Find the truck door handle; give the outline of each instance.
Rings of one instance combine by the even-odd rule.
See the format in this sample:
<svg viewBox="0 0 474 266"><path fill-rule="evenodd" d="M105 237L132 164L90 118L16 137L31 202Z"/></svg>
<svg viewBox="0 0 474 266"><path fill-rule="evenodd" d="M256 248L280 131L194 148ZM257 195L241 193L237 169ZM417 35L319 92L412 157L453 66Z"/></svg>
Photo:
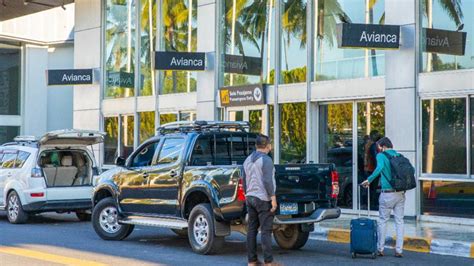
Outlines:
<svg viewBox="0 0 474 266"><path fill-rule="evenodd" d="M145 172L144 172L142 176L144 177L142 178L148 178L149 177L149 173Z"/></svg>
<svg viewBox="0 0 474 266"><path fill-rule="evenodd" d="M169 175L172 177L176 177L177 175L176 171L175 170L171 170Z"/></svg>

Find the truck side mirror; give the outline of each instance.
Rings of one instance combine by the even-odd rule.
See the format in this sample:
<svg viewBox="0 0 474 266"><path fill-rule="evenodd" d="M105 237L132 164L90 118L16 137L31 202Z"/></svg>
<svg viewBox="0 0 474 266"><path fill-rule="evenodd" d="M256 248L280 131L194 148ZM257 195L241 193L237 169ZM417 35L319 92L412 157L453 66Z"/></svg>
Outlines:
<svg viewBox="0 0 474 266"><path fill-rule="evenodd" d="M121 157L117 157L115 162L116 166L125 166L126 161L125 158L124 158L120 156Z"/></svg>

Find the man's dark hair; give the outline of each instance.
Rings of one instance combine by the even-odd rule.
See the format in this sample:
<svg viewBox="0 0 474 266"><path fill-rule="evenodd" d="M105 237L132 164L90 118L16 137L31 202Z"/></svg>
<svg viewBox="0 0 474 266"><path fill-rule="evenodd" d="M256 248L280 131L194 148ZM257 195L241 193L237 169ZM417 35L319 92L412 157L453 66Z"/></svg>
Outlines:
<svg viewBox="0 0 474 266"><path fill-rule="evenodd" d="M379 145L379 146L388 148L392 149L393 147L393 145L391 141L388 137L385 137L381 138L381 139L377 141L377 145Z"/></svg>
<svg viewBox="0 0 474 266"><path fill-rule="evenodd" d="M271 144L271 141L269 137L265 135L261 134L258 134L256 140L256 147L260 149L263 149L267 147L267 145Z"/></svg>

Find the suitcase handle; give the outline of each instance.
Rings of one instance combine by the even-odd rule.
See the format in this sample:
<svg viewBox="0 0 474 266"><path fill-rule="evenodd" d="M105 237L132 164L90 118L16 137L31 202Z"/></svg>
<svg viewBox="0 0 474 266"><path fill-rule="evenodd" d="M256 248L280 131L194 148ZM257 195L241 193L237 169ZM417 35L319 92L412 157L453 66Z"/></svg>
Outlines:
<svg viewBox="0 0 474 266"><path fill-rule="evenodd" d="M360 194L361 196L360 189L362 186L362 184L358 184L358 215L359 219L361 216L361 199ZM370 219L370 187L367 188L368 192L368 216Z"/></svg>

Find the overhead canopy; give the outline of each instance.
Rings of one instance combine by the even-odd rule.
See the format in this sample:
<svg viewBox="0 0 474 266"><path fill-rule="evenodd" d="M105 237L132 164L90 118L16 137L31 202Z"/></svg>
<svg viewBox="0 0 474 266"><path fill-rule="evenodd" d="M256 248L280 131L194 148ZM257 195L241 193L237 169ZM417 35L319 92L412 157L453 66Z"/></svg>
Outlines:
<svg viewBox="0 0 474 266"><path fill-rule="evenodd" d="M69 4L74 2L74 0L0 0L0 22L3 21L23 16L38 12L57 7Z"/></svg>

